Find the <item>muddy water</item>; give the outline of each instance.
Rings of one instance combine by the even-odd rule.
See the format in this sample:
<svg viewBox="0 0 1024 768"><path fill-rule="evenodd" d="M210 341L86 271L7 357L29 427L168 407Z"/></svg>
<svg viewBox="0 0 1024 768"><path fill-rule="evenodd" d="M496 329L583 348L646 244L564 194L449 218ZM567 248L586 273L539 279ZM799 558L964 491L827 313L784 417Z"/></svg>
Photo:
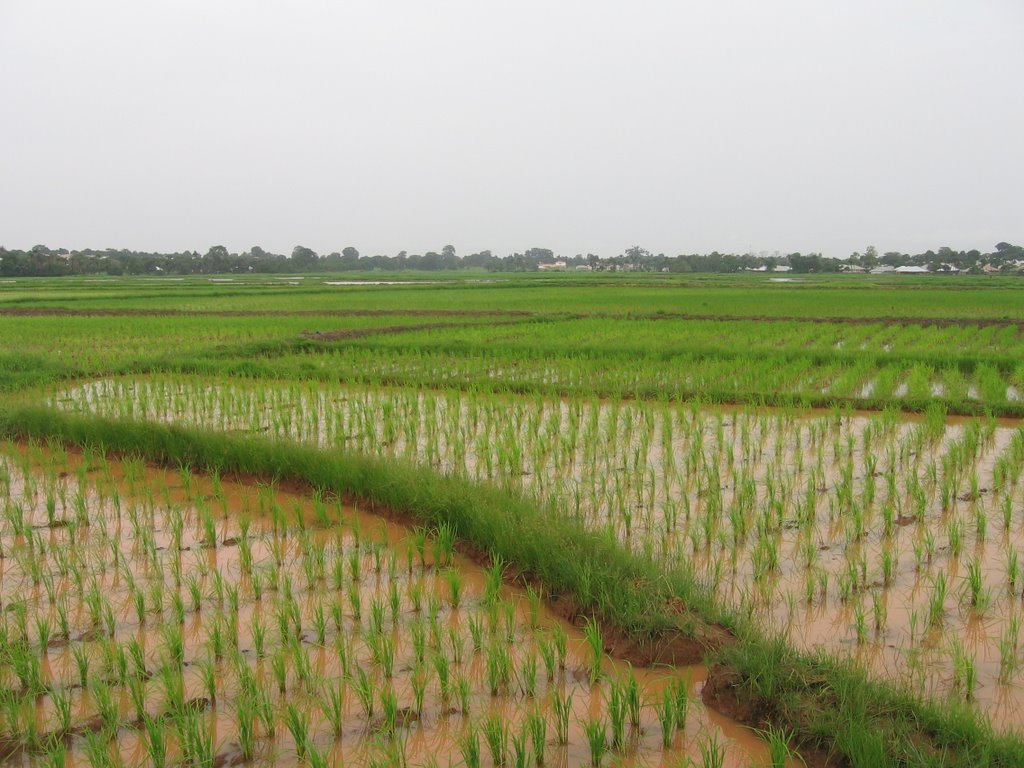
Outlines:
<svg viewBox="0 0 1024 768"><path fill-rule="evenodd" d="M6 445L0 452L0 587L6 643L39 660L38 693L23 666L0 666L0 689L17 692L1 706L0 744L18 745L4 762L13 765L53 765L46 734L70 728L66 765L104 765L101 752L126 765L151 764L153 747L144 720L167 741L167 760L200 759L187 746L189 732L206 734L219 765L243 759L243 743L257 763L400 764L399 753L413 766L458 763L468 734L477 731L484 765L492 764L483 728L488 721L517 738L531 714L546 723L545 764L571 766L591 764L584 724L601 721L611 742L610 696L634 678L641 705L637 725L625 723L622 742L603 755L604 764L667 766L719 746L730 766L767 765L766 747L752 732L705 710L699 700L703 669L632 670L604 656L595 680L586 637L550 613L534 597L499 581L447 549L442 541L355 509L266 487L257 487L37 447ZM688 694L685 724L665 744L654 702L679 685ZM564 738L559 737L555 702L571 699ZM264 705L268 720L249 723L246 712ZM337 727L328 713L332 692L337 702ZM295 720L306 723L304 738L288 727ZM372 713L359 690L372 690ZM62 727L60 700L66 700L68 718Z"/></svg>
<svg viewBox="0 0 1024 768"><path fill-rule="evenodd" d="M630 547L667 563L693 566L719 595L804 649L821 648L856 659L878 675L906 683L922 693L971 701L1004 727L1024 726L1024 653L1020 638L1024 535L1024 434L1019 421L908 418L895 414L769 411L570 401L296 384L228 384L179 378L95 381L59 395L62 406L113 415L194 423L214 428L282 437L420 462L442 471L511 486L590 526L612 530Z"/></svg>

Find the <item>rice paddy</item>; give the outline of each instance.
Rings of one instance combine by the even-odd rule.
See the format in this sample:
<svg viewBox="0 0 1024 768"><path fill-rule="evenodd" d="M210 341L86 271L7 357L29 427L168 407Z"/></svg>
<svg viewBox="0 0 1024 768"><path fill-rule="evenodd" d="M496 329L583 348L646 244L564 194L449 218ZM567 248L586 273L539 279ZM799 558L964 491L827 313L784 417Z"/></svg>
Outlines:
<svg viewBox="0 0 1024 768"><path fill-rule="evenodd" d="M752 735L706 712L693 692L699 676L689 669L634 670L605 656L597 624L581 630L549 614L539 590L511 590L504 582L500 562L485 570L457 555L450 529L409 529L329 500L194 475L189 470L157 471L136 460L118 463L91 452L83 456L34 445L0 445L0 550L4 556L0 651L2 684L0 751L10 765L169 765L298 764L437 765L437 754L458 753L466 765L598 765L614 758L619 765L685 765L688 756L705 765L767 764L769 747Z"/></svg>
<svg viewBox="0 0 1024 768"><path fill-rule="evenodd" d="M893 412L871 415L841 411L812 414L633 403L526 400L502 396L267 383L234 384L177 378L97 381L57 394L58 405L107 417L180 422L201 428L310 442L323 448L391 456L480 481L515 486L567 518L614 534L624 545L671 567L691 566L718 596L802 648L852 654L874 670L933 696L955 695L981 704L998 723L1013 724L1021 719L1018 654L1024 577L1018 559L1024 527L1020 479L1024 466L1024 427L990 418L947 422L940 410L913 421Z"/></svg>
<svg viewBox="0 0 1024 768"><path fill-rule="evenodd" d="M1024 348L1018 288L1011 281L826 279L782 286L744 278L636 276L623 280L505 278L404 285L321 281L34 282L0 287L0 327L9 343L0 356L0 510L0 764L35 766L238 765L733 766L808 765L1015 765L1024 759L1024 648L1022 642L1024 503ZM655 647L681 637L694 665L628 665L626 648Z"/></svg>

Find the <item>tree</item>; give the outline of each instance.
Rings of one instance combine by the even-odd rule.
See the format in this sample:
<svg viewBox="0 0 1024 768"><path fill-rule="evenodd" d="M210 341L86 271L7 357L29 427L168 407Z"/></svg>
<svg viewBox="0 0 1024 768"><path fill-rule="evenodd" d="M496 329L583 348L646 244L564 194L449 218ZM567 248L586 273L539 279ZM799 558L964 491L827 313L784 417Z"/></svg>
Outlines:
<svg viewBox="0 0 1024 768"><path fill-rule="evenodd" d="M861 259L861 265L867 269L871 269L878 265L878 253L876 247L872 245L867 247Z"/></svg>
<svg viewBox="0 0 1024 768"><path fill-rule="evenodd" d="M651 253L647 250L637 245L633 245L625 250L625 255L632 263L639 263L640 261L651 257Z"/></svg>
<svg viewBox="0 0 1024 768"><path fill-rule="evenodd" d="M203 258L202 272L210 274L223 273L229 271L229 253L226 247L222 245L211 246Z"/></svg>
<svg viewBox="0 0 1024 768"><path fill-rule="evenodd" d="M292 252L291 257L293 268L300 270L305 270L313 268L318 262L319 258L316 252L304 246L296 245Z"/></svg>
<svg viewBox="0 0 1024 768"><path fill-rule="evenodd" d="M359 251L350 245L342 249L340 261L341 269L346 270L353 270L358 269Z"/></svg>

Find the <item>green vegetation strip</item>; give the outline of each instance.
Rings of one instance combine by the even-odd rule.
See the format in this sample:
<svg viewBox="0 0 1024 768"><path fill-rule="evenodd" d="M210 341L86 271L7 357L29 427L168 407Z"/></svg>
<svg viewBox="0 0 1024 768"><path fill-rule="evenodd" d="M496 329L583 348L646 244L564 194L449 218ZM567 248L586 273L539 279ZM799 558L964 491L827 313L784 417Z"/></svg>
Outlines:
<svg viewBox="0 0 1024 768"><path fill-rule="evenodd" d="M610 630L608 641L648 652L655 658L678 637L703 649L711 670L704 699L745 723L785 730L812 765L891 766L1024 766L1024 743L1016 735L998 735L968 707L928 703L872 680L845 662L799 653L757 632L743 618L724 614L686 571L665 572L653 561L628 552L608 535L590 531L548 513L514 493L393 461L333 453L302 446L145 423L78 417L43 408L11 406L0 412L0 433L7 437L52 440L142 458L159 463L299 484L409 516L421 525L449 524L471 549L508 565L524 577L541 582L552 597L575 604L575 612L596 618Z"/></svg>

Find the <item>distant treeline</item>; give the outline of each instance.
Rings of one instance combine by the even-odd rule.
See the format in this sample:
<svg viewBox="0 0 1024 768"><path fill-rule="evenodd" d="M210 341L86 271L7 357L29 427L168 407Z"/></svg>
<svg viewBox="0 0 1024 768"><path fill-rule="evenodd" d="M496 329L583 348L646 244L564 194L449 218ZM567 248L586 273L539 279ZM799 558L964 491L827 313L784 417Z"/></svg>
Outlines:
<svg viewBox="0 0 1024 768"><path fill-rule="evenodd" d="M617 256L606 258L591 254L558 257L551 249L533 248L500 257L487 250L460 256L452 245L422 254L363 255L353 246L323 256L304 246L296 246L289 255L271 253L257 246L240 253L231 253L223 246L213 246L204 254L194 251L163 253L110 249L69 250L38 245L27 251L0 248L0 277L14 277L104 274L108 275L332 272L386 270L441 271L477 269L499 272L526 272L550 269L585 271L636 271L682 273L729 273L747 270L785 270L797 273L821 273L889 267L921 266L931 272L1004 273L1024 273L1024 247L1002 242L991 252L955 251L947 247L914 255L896 252L879 253L873 246L842 260L811 253L733 254L712 253L669 256L634 246Z"/></svg>

